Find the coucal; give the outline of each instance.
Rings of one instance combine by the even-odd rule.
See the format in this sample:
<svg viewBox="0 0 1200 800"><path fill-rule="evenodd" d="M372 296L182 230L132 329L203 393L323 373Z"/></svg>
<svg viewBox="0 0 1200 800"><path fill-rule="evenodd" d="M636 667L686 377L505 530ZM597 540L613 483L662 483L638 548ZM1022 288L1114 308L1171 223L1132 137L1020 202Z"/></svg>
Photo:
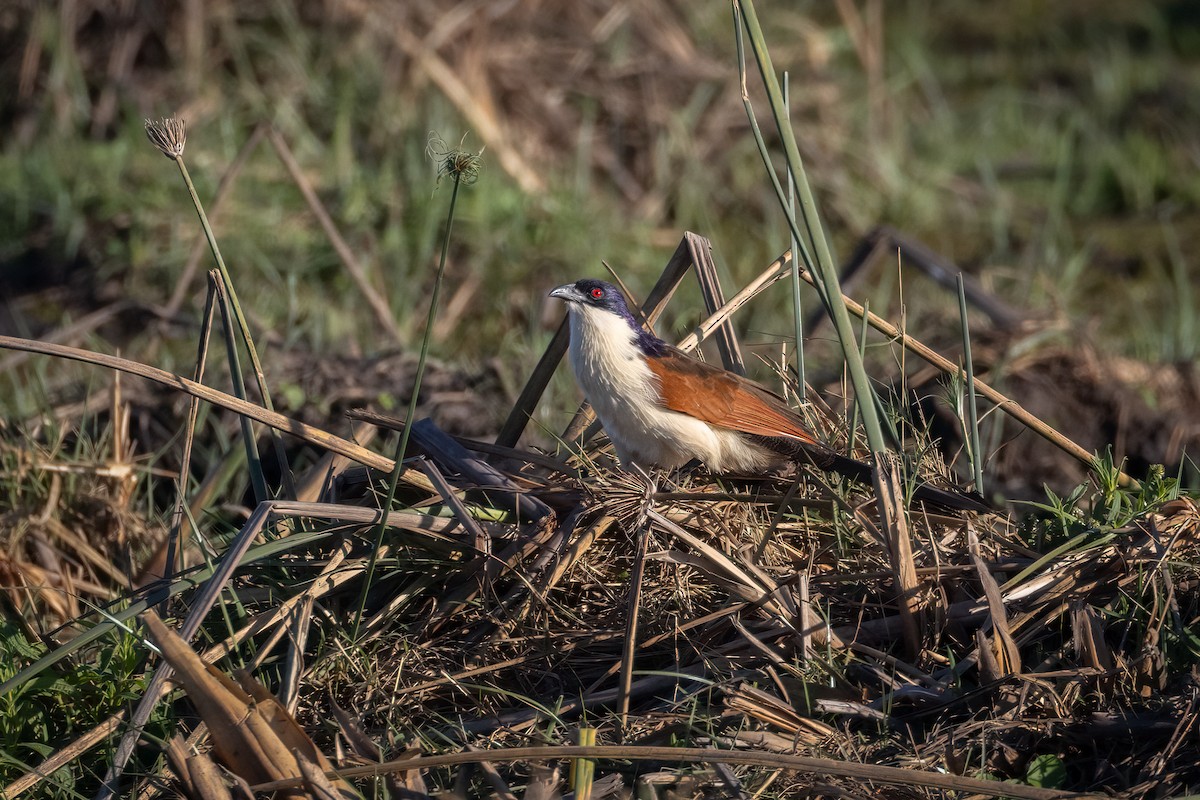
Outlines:
<svg viewBox="0 0 1200 800"><path fill-rule="evenodd" d="M868 464L837 454L816 439L800 417L777 395L753 381L691 357L642 328L633 317L620 290L607 282L589 278L555 288L549 295L568 302L570 332L569 357L578 382L610 438L623 466L637 465L675 468L697 459L714 473L752 474L777 468L791 461L804 461L869 484L873 470ZM983 511L989 508L976 496L943 490L924 484L915 489L914 497L951 509Z"/></svg>

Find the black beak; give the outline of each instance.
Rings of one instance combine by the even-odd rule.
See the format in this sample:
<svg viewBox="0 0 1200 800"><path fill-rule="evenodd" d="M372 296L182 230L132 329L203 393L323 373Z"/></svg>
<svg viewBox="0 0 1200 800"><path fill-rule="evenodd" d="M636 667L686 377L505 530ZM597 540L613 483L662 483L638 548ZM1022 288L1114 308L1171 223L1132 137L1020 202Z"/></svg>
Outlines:
<svg viewBox="0 0 1200 800"><path fill-rule="evenodd" d="M549 297L554 297L562 299L568 302L583 302L587 299L576 287L574 283L565 284L554 289L549 293Z"/></svg>

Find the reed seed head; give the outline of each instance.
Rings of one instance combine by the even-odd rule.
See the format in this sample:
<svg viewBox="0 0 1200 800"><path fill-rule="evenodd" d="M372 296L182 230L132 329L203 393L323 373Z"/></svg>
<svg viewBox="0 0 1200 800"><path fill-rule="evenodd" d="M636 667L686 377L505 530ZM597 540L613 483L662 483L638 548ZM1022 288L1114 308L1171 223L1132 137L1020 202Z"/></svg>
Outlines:
<svg viewBox="0 0 1200 800"><path fill-rule="evenodd" d="M482 169L482 150L477 153L471 153L462 149L466 134L457 148L450 147L436 132L430 132L428 141L426 154L438 164L439 181L444 175L464 185L470 185L476 182Z"/></svg>
<svg viewBox="0 0 1200 800"><path fill-rule="evenodd" d="M186 126L183 120L173 117L145 121L145 130L150 141L168 158L175 159L182 157L186 142Z"/></svg>

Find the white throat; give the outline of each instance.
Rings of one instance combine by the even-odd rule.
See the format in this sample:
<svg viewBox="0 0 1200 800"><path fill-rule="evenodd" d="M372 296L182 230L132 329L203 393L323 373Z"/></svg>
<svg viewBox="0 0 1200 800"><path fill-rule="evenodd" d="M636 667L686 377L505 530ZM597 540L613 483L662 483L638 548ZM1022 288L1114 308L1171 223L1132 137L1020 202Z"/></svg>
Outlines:
<svg viewBox="0 0 1200 800"><path fill-rule="evenodd" d="M634 403L657 404L658 393L656 379L644 362L644 357L636 342L637 335L625 319L607 310L580 304L572 304L569 311L570 331L569 357L577 379L605 427L609 427L609 414L617 405L624 406Z"/></svg>

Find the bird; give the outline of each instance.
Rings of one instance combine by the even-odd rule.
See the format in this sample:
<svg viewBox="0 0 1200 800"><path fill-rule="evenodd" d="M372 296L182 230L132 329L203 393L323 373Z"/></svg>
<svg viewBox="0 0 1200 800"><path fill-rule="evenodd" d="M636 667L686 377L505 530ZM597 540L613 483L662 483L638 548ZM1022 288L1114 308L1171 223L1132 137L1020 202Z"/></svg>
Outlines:
<svg viewBox="0 0 1200 800"><path fill-rule="evenodd" d="M778 469L790 462L805 462L867 484L873 479L872 466L838 453L822 443L778 394L747 378L695 358L666 343L636 322L621 291L609 282L586 278L554 288L548 296L566 301L569 323L569 360L579 384L608 435L623 468L661 467L670 470L699 460L712 473L757 474ZM914 491L914 498L953 510L988 511L989 507L975 493L953 492L921 483Z"/></svg>

